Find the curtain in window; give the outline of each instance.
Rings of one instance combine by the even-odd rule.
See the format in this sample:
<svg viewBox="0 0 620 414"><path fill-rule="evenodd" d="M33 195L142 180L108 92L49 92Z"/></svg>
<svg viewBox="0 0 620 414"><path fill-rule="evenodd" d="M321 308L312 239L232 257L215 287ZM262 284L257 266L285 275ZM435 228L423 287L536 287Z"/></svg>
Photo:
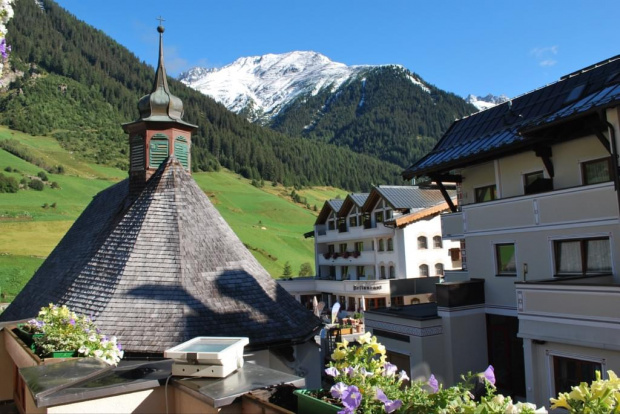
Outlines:
<svg viewBox="0 0 620 414"><path fill-rule="evenodd" d="M581 273L582 271L581 251L580 246L581 245L580 241L567 241L563 242L559 242L558 251L558 263L557 265L559 273Z"/></svg>
<svg viewBox="0 0 620 414"><path fill-rule="evenodd" d="M608 238L603 240L587 240L587 272L611 272L611 256L609 242Z"/></svg>

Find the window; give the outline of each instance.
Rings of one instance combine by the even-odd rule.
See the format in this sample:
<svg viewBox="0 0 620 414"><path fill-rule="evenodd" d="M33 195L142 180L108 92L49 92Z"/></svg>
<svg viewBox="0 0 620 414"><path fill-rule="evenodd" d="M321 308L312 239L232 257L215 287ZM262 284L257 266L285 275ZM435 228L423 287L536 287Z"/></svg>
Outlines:
<svg viewBox="0 0 620 414"><path fill-rule="evenodd" d="M144 171L145 167L145 157L144 150L145 152L144 138L138 135L131 138L130 161L131 171Z"/></svg>
<svg viewBox="0 0 620 414"><path fill-rule="evenodd" d="M435 275L438 276L443 276L444 274L444 266L442 263L439 263L435 264Z"/></svg>
<svg viewBox="0 0 620 414"><path fill-rule="evenodd" d="M591 382L596 379L595 372L598 371L603 372L602 365L600 362L588 361L553 355L553 377L555 388L555 395L561 392L570 392L572 386L576 386L583 382Z"/></svg>
<svg viewBox="0 0 620 414"><path fill-rule="evenodd" d="M379 246L378 251L382 251L381 252L385 250L384 247L384 241L383 239L379 239Z"/></svg>
<svg viewBox="0 0 620 414"><path fill-rule="evenodd" d="M390 266L389 269L389 277L390 279L394 279L396 277L395 274L395 268L394 266Z"/></svg>
<svg viewBox="0 0 620 414"><path fill-rule="evenodd" d="M443 248L442 240L441 236L434 236L433 239L434 248L436 249L440 249Z"/></svg>
<svg viewBox="0 0 620 414"><path fill-rule="evenodd" d="M514 244L510 243L504 244L496 244L495 248L497 271L497 275L507 275L516 276L515 246Z"/></svg>
<svg viewBox="0 0 620 414"><path fill-rule="evenodd" d="M330 266L329 269L329 274L330 278L334 279L336 276L336 267L334 266Z"/></svg>
<svg viewBox="0 0 620 414"><path fill-rule="evenodd" d="M475 188L475 202L477 203L489 201L497 199L496 185L491 185L482 187Z"/></svg>
<svg viewBox="0 0 620 414"><path fill-rule="evenodd" d="M385 279L386 277L386 273L385 266L381 266L380 269L380 277L381 279Z"/></svg>
<svg viewBox="0 0 620 414"><path fill-rule="evenodd" d="M427 238L423 236L419 236L418 239L418 249L427 249Z"/></svg>
<svg viewBox="0 0 620 414"><path fill-rule="evenodd" d="M339 252L341 253L345 253L347 250L347 243L340 243L339 246Z"/></svg>
<svg viewBox="0 0 620 414"><path fill-rule="evenodd" d="M419 266L419 273L420 277L428 277L428 274L429 270L428 265L424 264Z"/></svg>
<svg viewBox="0 0 620 414"><path fill-rule="evenodd" d="M548 178L544 178L544 174L543 171L536 171L528 174L524 174L523 178L524 184L524 194L533 194L553 190L553 183L552 179Z"/></svg>
<svg viewBox="0 0 620 414"><path fill-rule="evenodd" d="M398 296L396 297L391 297L391 305L394 306L404 306L404 297L402 296Z"/></svg>
<svg viewBox="0 0 620 414"><path fill-rule="evenodd" d="M370 298L365 298L365 309L375 309L379 308L386 307L386 299L384 298L374 298L368 299Z"/></svg>
<svg viewBox="0 0 620 414"><path fill-rule="evenodd" d="M355 251L360 252L362 252L364 249L364 243L361 241L355 243Z"/></svg>
<svg viewBox="0 0 620 414"><path fill-rule="evenodd" d="M352 227L357 227L358 223L357 218L357 216L350 216L349 219L349 226Z"/></svg>
<svg viewBox="0 0 620 414"><path fill-rule="evenodd" d="M392 238L388 238L387 241L387 251L392 251L394 250L393 245L393 240Z"/></svg>
<svg viewBox="0 0 620 414"><path fill-rule="evenodd" d="M391 220L393 217L393 210L386 210L385 215L387 220Z"/></svg>
<svg viewBox="0 0 620 414"><path fill-rule="evenodd" d="M365 266L357 266L356 271L357 269L357 276L358 278L363 277L365 277Z"/></svg>
<svg viewBox="0 0 620 414"><path fill-rule="evenodd" d="M582 180L584 185L594 184L609 181L611 180L611 159L609 157L605 158L581 163L582 173Z"/></svg>
<svg viewBox="0 0 620 414"><path fill-rule="evenodd" d="M335 246L333 244L329 244L331 245L328 245L328 251L331 255L332 254L335 252Z"/></svg>
<svg viewBox="0 0 620 414"><path fill-rule="evenodd" d="M328 229L331 230L335 230L335 222L334 220L330 220L329 222L328 220Z"/></svg>
<svg viewBox="0 0 620 414"><path fill-rule="evenodd" d="M338 221L338 231L341 232L346 232L348 231L346 222L346 218L339 218Z"/></svg>
<svg viewBox="0 0 620 414"><path fill-rule="evenodd" d="M342 266L341 269L341 279L343 280L347 280L349 279L348 270L348 266Z"/></svg>
<svg viewBox="0 0 620 414"><path fill-rule="evenodd" d="M611 251L609 238L593 238L591 239L578 239L555 241L555 256L556 274L561 275L581 275L611 273Z"/></svg>
<svg viewBox="0 0 620 414"><path fill-rule="evenodd" d="M383 211L377 211L379 212L375 212L375 221L376 223L380 223L383 222L384 218Z"/></svg>

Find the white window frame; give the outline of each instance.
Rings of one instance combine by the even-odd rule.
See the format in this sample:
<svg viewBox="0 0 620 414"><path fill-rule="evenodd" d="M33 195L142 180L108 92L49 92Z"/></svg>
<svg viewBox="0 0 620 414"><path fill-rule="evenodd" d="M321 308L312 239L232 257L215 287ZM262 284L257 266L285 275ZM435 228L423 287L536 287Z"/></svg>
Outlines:
<svg viewBox="0 0 620 414"><path fill-rule="evenodd" d="M549 394L547 398L556 398L558 394L555 389L554 371L553 362L553 357L562 357L601 364L601 379L607 379L606 358L589 355L552 350L546 349L546 360L547 378Z"/></svg>

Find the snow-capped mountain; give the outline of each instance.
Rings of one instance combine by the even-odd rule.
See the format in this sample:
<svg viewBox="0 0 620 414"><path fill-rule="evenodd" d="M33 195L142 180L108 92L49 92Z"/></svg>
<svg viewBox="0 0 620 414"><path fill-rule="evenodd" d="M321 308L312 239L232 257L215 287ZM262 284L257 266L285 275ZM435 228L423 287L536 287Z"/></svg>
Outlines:
<svg viewBox="0 0 620 414"><path fill-rule="evenodd" d="M470 94L465 100L469 103L475 106L480 111L490 108L494 106L508 101L510 99L506 95L494 96L496 95L489 94L484 97L472 95L474 94Z"/></svg>
<svg viewBox="0 0 620 414"><path fill-rule="evenodd" d="M378 66L361 65L350 66L332 61L322 54L309 51L296 51L288 53L239 58L234 62L219 69L193 68L179 75L179 81L213 98L227 107L231 111L244 114L250 121L268 122L279 114L288 104L301 97L315 96L322 91L336 92L343 84L355 79L363 79L364 74ZM428 91L428 87L410 73L410 81Z"/></svg>

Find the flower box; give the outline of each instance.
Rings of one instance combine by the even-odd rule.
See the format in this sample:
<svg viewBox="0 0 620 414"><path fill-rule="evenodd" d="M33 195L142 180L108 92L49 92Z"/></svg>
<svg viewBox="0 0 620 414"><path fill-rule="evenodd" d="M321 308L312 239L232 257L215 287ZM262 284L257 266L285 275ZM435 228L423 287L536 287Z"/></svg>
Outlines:
<svg viewBox="0 0 620 414"><path fill-rule="evenodd" d="M332 253L328 252L324 253L323 252L323 256L325 259L329 259L331 257Z"/></svg>
<svg viewBox="0 0 620 414"><path fill-rule="evenodd" d="M299 414L320 414L337 413L343 409L342 407L334 405L313 396L313 394L317 394L318 391L313 391L304 389L294 391L298 399L297 412Z"/></svg>

